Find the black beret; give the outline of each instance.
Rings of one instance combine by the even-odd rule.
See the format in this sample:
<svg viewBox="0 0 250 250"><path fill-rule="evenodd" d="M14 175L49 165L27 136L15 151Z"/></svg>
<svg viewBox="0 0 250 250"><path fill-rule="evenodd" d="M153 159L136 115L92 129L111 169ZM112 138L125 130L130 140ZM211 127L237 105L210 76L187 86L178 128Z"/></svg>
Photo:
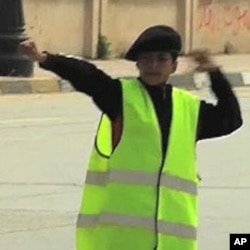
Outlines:
<svg viewBox="0 0 250 250"><path fill-rule="evenodd" d="M154 51L166 51L171 52L171 51L178 54L180 52L182 45L181 38L178 32L172 28L168 26L162 25L157 25L148 28L142 32L139 36L134 42L125 55L125 58L132 61L136 61L138 57L138 56L141 52Z"/></svg>

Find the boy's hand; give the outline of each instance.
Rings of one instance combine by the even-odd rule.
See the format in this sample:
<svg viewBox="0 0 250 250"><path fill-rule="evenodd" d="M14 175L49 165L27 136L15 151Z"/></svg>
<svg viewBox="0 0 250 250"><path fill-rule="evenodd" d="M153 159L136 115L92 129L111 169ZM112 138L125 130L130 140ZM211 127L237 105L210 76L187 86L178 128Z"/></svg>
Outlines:
<svg viewBox="0 0 250 250"><path fill-rule="evenodd" d="M38 63L43 63L46 59L47 58L47 54L45 53L40 53L37 48L35 43L32 41L25 41L19 44L19 50L22 54L28 56L30 60L40 62Z"/></svg>
<svg viewBox="0 0 250 250"><path fill-rule="evenodd" d="M196 70L197 71L202 72L206 72L213 71L218 69L218 66L216 65L212 59L210 54L208 50L196 50L192 52L190 54L197 65Z"/></svg>

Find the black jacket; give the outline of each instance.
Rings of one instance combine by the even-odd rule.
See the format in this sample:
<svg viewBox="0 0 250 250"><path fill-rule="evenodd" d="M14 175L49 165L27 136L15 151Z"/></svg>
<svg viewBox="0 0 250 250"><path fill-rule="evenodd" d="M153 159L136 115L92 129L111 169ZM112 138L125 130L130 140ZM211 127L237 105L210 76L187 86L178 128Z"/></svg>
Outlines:
<svg viewBox="0 0 250 250"><path fill-rule="evenodd" d="M39 65L44 69L52 71L61 77L71 82L72 86L77 90L91 96L94 102L102 112L107 114L113 122L117 117L122 115L122 89L119 79L113 79L108 75L102 71L96 68L96 66L86 61L60 55L56 55L48 54L46 61ZM197 141L199 140L227 135L239 128L242 124L241 112L238 102L232 90L228 81L224 76L219 69L209 73L212 84L212 89L218 100L216 105L209 104L204 101L201 101L199 116L197 136ZM162 86L151 86L144 84L144 85L151 97L156 111L161 129L163 141L163 152L166 150L171 118L172 108L172 100L171 96L172 86L169 84Z"/></svg>

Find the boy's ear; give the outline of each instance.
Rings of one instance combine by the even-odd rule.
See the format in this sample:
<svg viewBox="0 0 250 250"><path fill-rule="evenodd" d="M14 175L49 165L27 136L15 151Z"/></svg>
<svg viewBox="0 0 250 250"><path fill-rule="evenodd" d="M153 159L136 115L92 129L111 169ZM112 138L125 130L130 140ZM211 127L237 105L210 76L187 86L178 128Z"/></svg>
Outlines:
<svg viewBox="0 0 250 250"><path fill-rule="evenodd" d="M178 64L177 60L176 59L173 63L172 68L172 73L176 72Z"/></svg>

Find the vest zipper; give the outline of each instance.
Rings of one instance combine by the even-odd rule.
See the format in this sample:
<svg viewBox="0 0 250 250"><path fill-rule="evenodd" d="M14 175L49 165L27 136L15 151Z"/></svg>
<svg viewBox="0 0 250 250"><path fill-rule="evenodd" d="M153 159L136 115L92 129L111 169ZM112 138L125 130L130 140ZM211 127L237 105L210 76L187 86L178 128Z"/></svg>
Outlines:
<svg viewBox="0 0 250 250"><path fill-rule="evenodd" d="M164 160L162 156L162 161L160 167L157 181L156 198L156 203L155 220L155 227L156 241L154 250L157 250L158 246L158 242L159 238L158 233L158 217L159 209L159 205L160 199L159 201L160 191L160 181L162 173L162 172L164 165Z"/></svg>
<svg viewBox="0 0 250 250"><path fill-rule="evenodd" d="M156 198L156 204L155 221L155 227L156 241L155 246L153 250L157 250L158 246L158 242L159 238L158 233L158 220L159 206L160 198L159 200L160 192L160 182L162 174L162 171L164 167L164 161L166 154L167 153L162 151L161 163L160 165L158 177L157 181ZM164 84L162 88L162 97L163 105L165 104L166 96L166 85ZM161 148L163 148L162 146L163 142L162 140L161 129L158 121L158 127L160 132Z"/></svg>

